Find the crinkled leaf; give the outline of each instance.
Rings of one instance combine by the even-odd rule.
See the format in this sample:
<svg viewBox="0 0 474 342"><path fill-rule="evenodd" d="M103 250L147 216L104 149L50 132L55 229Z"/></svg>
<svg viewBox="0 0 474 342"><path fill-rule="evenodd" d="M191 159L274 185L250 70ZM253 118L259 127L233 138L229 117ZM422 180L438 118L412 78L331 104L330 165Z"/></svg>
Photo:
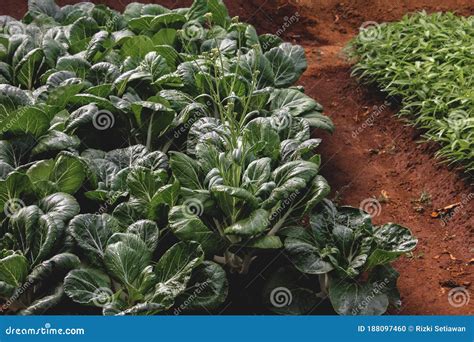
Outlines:
<svg viewBox="0 0 474 342"><path fill-rule="evenodd" d="M70 231L78 246L89 263L101 266L109 238L116 232L120 231L119 221L107 214L98 215L88 214L83 214L77 216L71 220L69 227Z"/></svg>
<svg viewBox="0 0 474 342"><path fill-rule="evenodd" d="M64 281L64 290L67 296L77 303L88 305L100 305L109 302L111 298L106 298L112 294L110 278L102 272L95 269L88 268L84 269L79 269L69 272Z"/></svg>

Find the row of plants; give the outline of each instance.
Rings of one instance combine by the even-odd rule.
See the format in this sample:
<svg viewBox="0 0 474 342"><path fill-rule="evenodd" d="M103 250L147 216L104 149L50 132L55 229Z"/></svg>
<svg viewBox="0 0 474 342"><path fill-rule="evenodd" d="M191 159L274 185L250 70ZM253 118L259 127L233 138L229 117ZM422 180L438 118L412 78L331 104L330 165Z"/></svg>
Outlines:
<svg viewBox="0 0 474 342"><path fill-rule="evenodd" d="M304 49L270 34L258 35L254 27L229 16L221 0L196 0L191 7L170 10L162 6L132 3L121 13L91 2L59 7L51 0L30 0L28 13L22 21L1 16L0 55L1 140L0 145L0 200L1 214L0 295L3 312L19 314L51 313L68 300L85 307L96 307L105 315L199 312L220 308L228 299L230 277L247 275L258 256L287 254L286 272L274 272L266 287L258 290L264 304L269 301L266 290L284 286L295 299L281 307L270 298L270 309L282 313L304 313L319 294L329 297L335 311L341 314L381 314L400 300L396 286L398 274L389 263L415 247L417 242L408 229L395 224L373 227L370 216L357 208L336 207L326 199L330 186L319 173L321 158L315 151L322 139L310 138L312 127L332 131L332 121L322 114L322 107L294 84L307 67ZM311 274L321 279L304 288L296 284L289 274Z"/></svg>
<svg viewBox="0 0 474 342"><path fill-rule="evenodd" d="M405 117L413 124L422 129L426 139L441 144L437 155L443 160L458 167L462 166L471 177L474 170L474 56L472 48L474 44L474 17L464 17L449 13L436 13L428 15L425 11L408 15L398 22L381 24L365 28L350 44L350 54L358 60L352 71L362 82L376 84L389 95L401 101L401 109L398 115Z"/></svg>

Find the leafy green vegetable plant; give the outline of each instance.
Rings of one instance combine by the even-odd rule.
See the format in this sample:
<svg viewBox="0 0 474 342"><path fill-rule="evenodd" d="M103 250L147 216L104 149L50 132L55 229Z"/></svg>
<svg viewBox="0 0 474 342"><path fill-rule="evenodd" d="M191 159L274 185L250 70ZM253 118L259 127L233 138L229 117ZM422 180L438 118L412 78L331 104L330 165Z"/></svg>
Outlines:
<svg viewBox="0 0 474 342"><path fill-rule="evenodd" d="M326 180L318 173L322 158L315 151L322 139L310 137L312 127L332 132L333 124L322 112L322 106L294 84L307 67L304 49L268 34L258 35L254 27L229 16L222 0L195 0L191 7L171 10L156 4L130 3L122 13L89 2L60 7L51 0L29 0L29 11L21 22L6 16L0 17L0 208L0 302L8 312L26 314L47 313L65 300L97 309L106 315L151 314L215 309L226 301L230 286L227 273L247 274L257 255L281 251L285 245L293 257L291 245L307 249L307 242L286 234L303 230L302 218L321 214L319 205L330 190ZM345 254L331 259L325 273L332 279L349 269ZM327 223L327 240L317 242L319 248L336 245L337 235ZM392 260L384 260L365 269L374 273L378 266ZM387 229L387 239L396 238L398 230ZM362 233L375 237L367 222ZM395 257L394 246L383 250ZM380 253L378 246L374 239L374 253ZM307 253L308 263L316 257ZM337 286L329 286L329 292L337 290ZM303 292L313 297L312 289ZM384 312L378 306L373 313Z"/></svg>
<svg viewBox="0 0 474 342"><path fill-rule="evenodd" d="M188 155L178 152L172 154L170 164L174 175L181 184L181 204L172 208L169 216L170 228L177 237L185 241L199 241L203 246L204 250L216 259L239 272L247 273L250 263L259 249L277 249L283 246L277 234L281 228L295 224L329 193L329 186L324 178L318 174L320 155L314 154L313 149L320 143L320 139L309 139L309 127L304 119L295 119L290 126L280 130L275 128L280 121L278 117L255 118L247 124L239 136L233 141L231 130L216 119L210 118L199 119L191 128L188 137Z"/></svg>
<svg viewBox="0 0 474 342"><path fill-rule="evenodd" d="M64 290L75 302L102 307L104 314L152 314L169 309L193 287L192 277L204 277L206 280L205 307L210 308L220 305L226 296L227 286L225 272L217 265L210 262L203 263L204 254L199 244L194 242L176 244L164 253L153 266L152 262L159 240L159 229L153 221L142 220L134 223L124 230L121 222L106 214L100 215L77 215L71 223L71 232L89 267L75 270L69 273L65 280ZM212 278L205 278L210 273L214 273ZM205 295L200 293L201 299Z"/></svg>
<svg viewBox="0 0 474 342"><path fill-rule="evenodd" d="M406 16L399 22L377 25L375 34L368 34L363 30L350 45L351 54L358 59L352 73L366 83L377 83L386 94L401 99L403 105L398 115L405 116L415 125L423 130L426 139L439 143L441 147L437 154L446 161L457 166L463 166L469 175L474 169L474 100L473 96L474 80L472 76L474 61L472 50L474 43L474 17L464 17L449 13L439 13L429 14L422 12Z"/></svg>
<svg viewBox="0 0 474 342"><path fill-rule="evenodd" d="M285 236L285 250L295 267L303 273L319 275L320 279L320 288L323 296L329 295L330 300L336 312L345 315L379 315L385 313L390 303L399 307L400 300L396 284L399 275L389 264L403 254L408 253L416 247L417 241L408 229L399 225L391 223L373 227L370 215L358 209L350 207L337 207L331 202L326 199L318 210L311 215L309 229L298 227L291 227L280 233Z"/></svg>
<svg viewBox="0 0 474 342"><path fill-rule="evenodd" d="M70 253L62 251L66 233L67 224L70 219L79 213L79 205L73 197L64 193L56 193L43 198L35 204L30 206L25 206L9 214L10 215L4 223L3 234L0 240L1 251L0 268L0 297L5 300L2 311L13 312L18 311L22 314L40 314L59 303L65 297L62 285L63 280L68 271L79 266L80 262L78 257ZM10 205L9 209L16 209Z"/></svg>

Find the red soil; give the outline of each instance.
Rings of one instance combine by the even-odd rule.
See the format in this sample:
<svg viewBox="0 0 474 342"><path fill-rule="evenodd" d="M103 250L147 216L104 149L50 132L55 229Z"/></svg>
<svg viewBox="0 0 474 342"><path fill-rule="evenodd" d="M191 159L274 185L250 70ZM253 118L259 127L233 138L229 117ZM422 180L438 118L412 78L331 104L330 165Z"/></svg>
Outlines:
<svg viewBox="0 0 474 342"><path fill-rule="evenodd" d="M304 46L308 56L309 67L300 83L305 86L306 92L321 102L338 129L332 136L325 135L321 151L324 163L321 171L328 179L339 203L359 206L362 200L385 193L390 197L374 219L376 223L396 222L411 228L420 241L412 257L404 257L395 264L401 275L398 283L403 302L400 314L450 315L474 313L474 299L459 308L449 304L448 293L453 288L463 286L473 295L474 213L474 189L461 179L461 174L434 160L435 145L418 144L420 133L394 117L397 107L385 105L383 96L373 89L358 85L350 76L350 64L342 56L341 49L357 32L362 23L370 21L380 22L397 20L407 13L424 9L429 12L450 10L465 15L474 15L474 3L470 0L381 0L363 1L304 0L287 2L275 0L228 0L227 4L231 13L255 25L260 32L281 33L284 38ZM431 211L458 202L463 203L445 226L440 220L430 218ZM2 0L1 13L21 17L26 8L26 1ZM431 195L432 204L425 204L422 213L413 208L421 205L414 202L425 191ZM191 1L146 0L172 7L188 6ZM129 0L94 1L122 10ZM59 1L60 5L78 1ZM297 23L285 25L294 21L296 15Z"/></svg>

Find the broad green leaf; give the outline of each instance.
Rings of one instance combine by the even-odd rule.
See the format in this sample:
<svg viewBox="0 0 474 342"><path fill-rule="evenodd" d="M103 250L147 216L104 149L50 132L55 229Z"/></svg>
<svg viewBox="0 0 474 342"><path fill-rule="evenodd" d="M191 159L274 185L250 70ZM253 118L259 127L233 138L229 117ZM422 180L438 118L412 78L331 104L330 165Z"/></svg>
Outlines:
<svg viewBox="0 0 474 342"><path fill-rule="evenodd" d="M297 79L307 68L307 63L304 50L302 46L296 45L289 43L283 43L278 46L292 62L295 68L297 75Z"/></svg>
<svg viewBox="0 0 474 342"><path fill-rule="evenodd" d="M330 262L324 261L320 255L319 250L312 244L308 243L308 242L293 238L287 238L285 241L285 249L290 259L297 269L304 273L313 274L324 274L332 271L334 267L332 266Z"/></svg>
<svg viewBox="0 0 474 342"><path fill-rule="evenodd" d="M133 234L126 233L128 234L121 234L118 238L119 241L108 245L104 255L104 262L109 273L110 274L125 285L130 289L137 289L138 286L137 281L143 269L147 267L151 260L151 253L148 249L146 243L139 237ZM111 239L115 239L113 235Z"/></svg>
<svg viewBox="0 0 474 342"><path fill-rule="evenodd" d="M6 84L0 84L0 101L1 109L0 116L4 115L8 112L16 109L20 107L30 105L32 104L32 100L25 91L13 86Z"/></svg>
<svg viewBox="0 0 474 342"><path fill-rule="evenodd" d="M132 31L137 32L139 33L143 31L147 31L151 29L151 23L155 16L153 15L141 15L141 16L131 19L128 22L128 26Z"/></svg>
<svg viewBox="0 0 474 342"><path fill-rule="evenodd" d="M310 111L302 114L301 117L302 117L308 122L311 127L325 130L329 132L333 132L334 130L334 125L332 121L329 117L322 114L318 111L312 110Z"/></svg>
<svg viewBox="0 0 474 342"><path fill-rule="evenodd" d="M105 155L105 159L112 162L117 165L121 169L123 169L135 166L143 166L148 167L147 163L150 159L154 160L151 155L148 151L145 146L141 145L134 145L122 149L118 149L110 151Z"/></svg>
<svg viewBox="0 0 474 342"><path fill-rule="evenodd" d="M146 201L146 202L150 203L155 195L159 190L165 183L168 177L165 171L161 170L157 171L153 171L149 169L142 167L134 167L130 172L127 178L127 183L129 190L130 194L135 197Z"/></svg>
<svg viewBox="0 0 474 342"><path fill-rule="evenodd" d="M42 262L33 268L27 278L27 282L31 284L40 284L44 282L51 283L52 276L58 276L63 277L70 271L78 267L81 262L77 256L73 254L69 253L61 253L55 255L51 258Z"/></svg>
<svg viewBox="0 0 474 342"><path fill-rule="evenodd" d="M3 208L4 212L10 212L6 206L6 205L10 206L13 205L13 211L15 211L15 203L22 203L17 201L20 200L23 193L31 191L31 184L27 176L18 172L13 172L8 175L7 180L0 180L0 208Z"/></svg>
<svg viewBox="0 0 474 342"><path fill-rule="evenodd" d="M173 46L175 42L176 38L176 32L178 32L174 29L168 28L164 28L160 30L152 37L152 39L154 44L157 45L164 45Z"/></svg>
<svg viewBox="0 0 474 342"><path fill-rule="evenodd" d="M8 116L0 117L2 121L2 125L5 125L5 130L3 132L7 131L12 134L19 135L28 133L38 137L46 133L50 125L52 117L51 113L47 110L38 106L27 106L8 113Z"/></svg>
<svg viewBox="0 0 474 342"><path fill-rule="evenodd" d="M159 298L164 298L169 297L174 298L184 292L191 277L193 269L202 263L204 257L204 253L200 245L194 242L181 242L168 249L155 266L155 275L156 273L158 283L155 288L154 299Z"/></svg>
<svg viewBox="0 0 474 342"><path fill-rule="evenodd" d="M412 251L416 247L418 240L412 236L410 230L397 224L389 223L375 229L374 235L377 246L375 250L370 255L367 260L366 269L370 269L378 265L383 265L391 262L401 255Z"/></svg>
<svg viewBox="0 0 474 342"><path fill-rule="evenodd" d="M256 118L248 123L245 127L244 132L244 136L245 140L248 145L253 147L259 155L270 157L274 160L278 159L280 141L279 136L277 132L272 125L270 121L265 118Z"/></svg>
<svg viewBox="0 0 474 342"><path fill-rule="evenodd" d="M167 12L169 13L166 13L155 16L151 22L151 28L154 32L163 28L180 28L186 21L186 17L180 14L171 12Z"/></svg>
<svg viewBox="0 0 474 342"><path fill-rule="evenodd" d="M125 42L122 47L121 52L122 56L126 57L128 56L140 58L144 58L146 54L154 50L154 44L150 37L145 36L141 35L139 36L132 37Z"/></svg>
<svg viewBox="0 0 474 342"><path fill-rule="evenodd" d="M59 71L70 71L75 73L79 77L83 79L85 78L91 67L91 65L85 58L75 55L73 56L64 56L59 58L57 62L56 69Z"/></svg>
<svg viewBox="0 0 474 342"><path fill-rule="evenodd" d="M284 246L281 240L278 236L271 236L267 235L265 236L260 237L250 240L247 244L246 242L245 247L251 248L262 249L278 249Z"/></svg>
<svg viewBox="0 0 474 342"><path fill-rule="evenodd" d="M181 305L182 303L185 310L199 310L206 309L208 310L217 308L223 304L228 294L228 283L225 271L218 264L208 261L204 261L201 265L197 266L193 271L185 291L177 298L174 312L180 311Z"/></svg>
<svg viewBox="0 0 474 342"><path fill-rule="evenodd" d="M10 217L9 226L11 232L16 242L13 248L22 252L23 255L28 258L29 262L33 262L35 259L41 244L42 236L42 230L40 229L39 218L43 214L37 206L29 206L21 208Z"/></svg>
<svg viewBox="0 0 474 342"><path fill-rule="evenodd" d="M260 89L274 85L274 75L271 63L261 52L252 49L247 53L240 56L236 64L232 66L231 72L237 72L246 78L250 80L254 78L256 79L256 84L258 89ZM254 72L256 71L260 72L257 74Z"/></svg>
<svg viewBox="0 0 474 342"><path fill-rule="evenodd" d="M159 55L160 55L165 59L167 64L170 69L170 70L175 71L177 62L180 61L180 57L178 52L171 46L167 45L155 45L155 49Z"/></svg>
<svg viewBox="0 0 474 342"><path fill-rule="evenodd" d="M113 45L110 41L109 34L107 31L98 31L92 38L89 43L85 52L85 58L90 61L95 61L100 60L101 55L105 53L110 45Z"/></svg>
<svg viewBox="0 0 474 342"><path fill-rule="evenodd" d="M120 204L115 208L113 212L113 216L119 221L122 226L126 227L132 224L137 221L141 220L149 214L147 210L147 204L142 201L133 199L126 202Z"/></svg>
<svg viewBox="0 0 474 342"><path fill-rule="evenodd" d="M13 254L1 259L0 260L0 282L4 282L12 286L17 287L21 286L25 279L28 273L29 269L29 265L27 259L23 255L17 254Z"/></svg>
<svg viewBox="0 0 474 342"><path fill-rule="evenodd" d="M248 165L243 175L243 187L248 187L252 189L258 189L261 185L269 180L271 173L271 158L262 158L253 161Z"/></svg>
<svg viewBox="0 0 474 342"><path fill-rule="evenodd" d="M305 213L309 212L330 193L330 187L325 178L319 175L317 175L312 181L309 196L309 200L305 206Z"/></svg>
<svg viewBox="0 0 474 342"><path fill-rule="evenodd" d="M59 217L52 214L44 214L37 206L28 206L16 211L10 218L9 227L11 234L14 238L13 248L17 250L21 250L24 256L28 258L30 265L34 266L53 256L60 245L65 232L65 224Z"/></svg>
<svg viewBox="0 0 474 342"><path fill-rule="evenodd" d="M265 231L269 224L269 214L266 210L258 209L253 211L248 218L241 220L226 228L225 227L224 233L229 235L248 236L253 236L261 233Z"/></svg>
<svg viewBox="0 0 474 342"><path fill-rule="evenodd" d="M60 9L58 5L53 1L55 0L28 0L28 11L35 16L45 15L50 17L55 18L59 15L60 11Z"/></svg>
<svg viewBox="0 0 474 342"><path fill-rule="evenodd" d="M39 138L37 144L32 151L32 155L36 155L47 152L64 150L75 149L80 145L80 139L76 136L71 136L64 133L60 131L55 130L51 130L44 135Z"/></svg>
<svg viewBox="0 0 474 342"><path fill-rule="evenodd" d="M134 223L127 228L127 233L134 234L141 238L146 244L149 250L153 253L156 249L158 245L160 233L158 227L155 222L148 220L141 220Z"/></svg>
<svg viewBox="0 0 474 342"><path fill-rule="evenodd" d="M273 99L270 106L270 110L276 111L283 110L294 116L299 116L306 112L318 107L317 102L310 97L306 95L300 91L295 89L282 89L280 90L276 90L273 94Z"/></svg>
<svg viewBox="0 0 474 342"><path fill-rule="evenodd" d="M70 29L69 36L70 48L73 53L77 53L82 51L86 49L93 35L99 31L99 27L96 21L92 18L82 17L72 24Z"/></svg>
<svg viewBox="0 0 474 342"><path fill-rule="evenodd" d="M277 185L281 185L284 184L293 178L300 178L308 182L314 178L317 174L318 170L318 166L312 162L304 161L293 161L285 164L281 166L274 170L272 175L274 180Z"/></svg>
<svg viewBox="0 0 474 342"><path fill-rule="evenodd" d="M86 172L84 164L78 157L71 154L62 153L54 160L46 160L38 162L33 165L28 169L27 174L32 183L39 193L46 195L56 192L63 192L70 194L76 193L82 185L86 177ZM56 191L52 190L57 189Z"/></svg>
<svg viewBox="0 0 474 342"><path fill-rule="evenodd" d="M118 221L112 216L105 214L99 215L87 214L83 214L77 216L70 221L69 228L70 232L81 251L89 263L100 266L102 263L109 238L115 233L120 231L120 226Z"/></svg>
<svg viewBox="0 0 474 342"><path fill-rule="evenodd" d="M80 207L78 203L74 197L68 194L64 193L56 193L43 198L39 201L38 206L44 213L51 215L60 220L66 222L73 218L74 216L78 215L80 211Z"/></svg>
<svg viewBox="0 0 474 342"><path fill-rule="evenodd" d="M169 215L169 222L171 231L180 239L184 241L197 241L201 244L206 253L211 253L218 250L222 247L219 237L202 222L198 215L194 214L190 208L191 202L189 202L187 207L186 205L176 206L171 209Z"/></svg>
<svg viewBox="0 0 474 342"><path fill-rule="evenodd" d="M201 171L199 166L195 160L184 154L179 152L172 152L170 160L170 166L172 170L174 175L178 180L182 186L192 189L202 189L201 180L200 182L201 175Z"/></svg>
<svg viewBox="0 0 474 342"><path fill-rule="evenodd" d="M64 291L67 295L70 298L74 301L81 304L98 306L103 305L111 301L110 297L113 293L111 289L111 279L105 274L98 270L90 268L78 269L69 272L64 281Z"/></svg>
<svg viewBox="0 0 474 342"><path fill-rule="evenodd" d="M291 85L298 79L299 75L296 71L294 64L290 57L286 55L284 51L278 47L276 47L265 53L265 56L269 61L271 63L274 75L274 80L275 86L280 87L286 87Z"/></svg>
<svg viewBox="0 0 474 342"><path fill-rule="evenodd" d="M230 22L230 18L226 7L222 0L209 0L208 3L208 8L209 10L212 14L212 19L213 23L214 23L225 28L227 28Z"/></svg>
<svg viewBox="0 0 474 342"><path fill-rule="evenodd" d="M37 48L37 49L32 50L27 54L23 58L18 64L15 69L16 78L18 83L22 85L28 89L32 90L34 85L38 70L42 61L44 57L44 53L42 49Z"/></svg>
<svg viewBox="0 0 474 342"><path fill-rule="evenodd" d="M85 179L86 175L83 163L76 156L63 154L58 157L53 168L52 179L58 186L61 191L66 193L73 194L81 187Z"/></svg>
<svg viewBox="0 0 474 342"><path fill-rule="evenodd" d="M387 295L380 291L380 284L376 283L364 283L360 286L358 283L337 279L335 279L329 289L329 296L334 309L339 315L381 315L388 309L389 301Z"/></svg>

